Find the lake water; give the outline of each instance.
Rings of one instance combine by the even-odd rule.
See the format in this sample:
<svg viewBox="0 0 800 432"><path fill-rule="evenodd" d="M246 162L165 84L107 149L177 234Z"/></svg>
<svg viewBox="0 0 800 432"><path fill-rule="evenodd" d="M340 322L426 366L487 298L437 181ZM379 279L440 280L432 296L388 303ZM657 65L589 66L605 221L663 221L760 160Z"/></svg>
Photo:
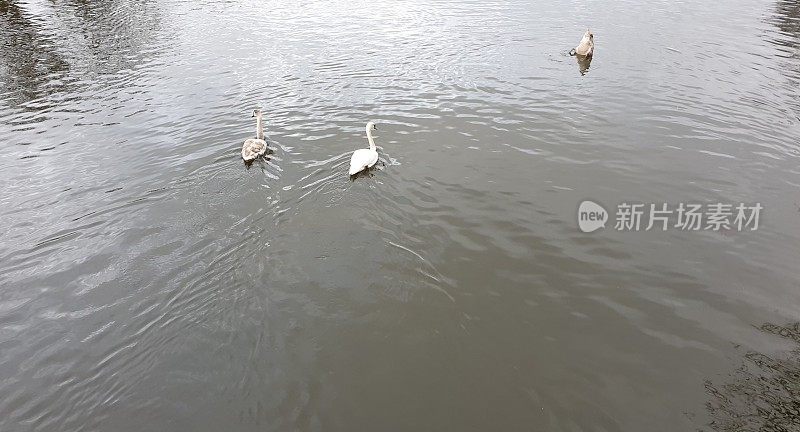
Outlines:
<svg viewBox="0 0 800 432"><path fill-rule="evenodd" d="M0 0L0 429L4 431L362 431L644 431L747 430L778 411L790 428L800 425L797 408L799 357L793 326L800 318L800 4L793 0L667 1L601 0L531 2L515 0L265 2L249 1ZM758 229L617 231L613 221L620 203L762 204ZM254 136L253 108L263 107L272 149L268 159L245 168L239 156L242 140ZM364 124L375 120L381 164L369 174L350 180L346 172L352 150L366 147ZM590 234L578 230L577 208L586 198L604 205L612 218L605 228ZM569 53L589 25L597 48L588 72ZM784 372L783 389L758 385ZM758 417L736 420L757 405Z"/></svg>

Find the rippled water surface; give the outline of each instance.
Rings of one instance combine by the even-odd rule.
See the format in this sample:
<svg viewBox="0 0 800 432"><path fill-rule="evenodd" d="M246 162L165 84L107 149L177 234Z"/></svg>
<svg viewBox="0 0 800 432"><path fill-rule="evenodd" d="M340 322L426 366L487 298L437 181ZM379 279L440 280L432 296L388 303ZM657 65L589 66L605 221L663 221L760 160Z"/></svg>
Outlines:
<svg viewBox="0 0 800 432"><path fill-rule="evenodd" d="M665 1L610 0L529 2L520 0L228 2L165 0L0 1L0 431L219 431L223 430L614 431L743 430L725 393L755 354L791 365L795 338L774 329L800 320L800 7L795 0ZM765 206L757 232L617 232L611 227L588 235L577 230L576 209L584 198L602 203L759 202ZM368 175L349 180L346 172L352 150L366 146L363 128L368 119L380 124L376 139L382 163ZM247 169L239 157L241 142L255 134L250 111L263 107L273 152ZM567 54L589 25L595 34L596 56L587 70ZM754 393L780 396L771 385Z"/></svg>

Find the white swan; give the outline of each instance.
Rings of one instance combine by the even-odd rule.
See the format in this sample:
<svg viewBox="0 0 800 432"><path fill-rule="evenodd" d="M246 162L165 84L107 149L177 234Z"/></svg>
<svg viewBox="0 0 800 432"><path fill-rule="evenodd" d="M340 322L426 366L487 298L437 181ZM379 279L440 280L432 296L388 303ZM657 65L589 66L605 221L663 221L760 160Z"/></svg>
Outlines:
<svg viewBox="0 0 800 432"><path fill-rule="evenodd" d="M593 56L594 45L593 38L593 34L588 28L578 46L569 52L572 55L577 55L582 56L589 57Z"/></svg>
<svg viewBox="0 0 800 432"><path fill-rule="evenodd" d="M351 158L349 173L351 176L375 165L378 160L378 154L373 140L372 133L373 130L377 130L376 124L371 121L367 123L366 128L367 137L369 144L369 149L359 149L354 152Z"/></svg>
<svg viewBox="0 0 800 432"><path fill-rule="evenodd" d="M252 116L256 118L257 139L248 139L244 141L241 154L245 162L251 162L257 158L264 155L267 149L267 144L264 138L262 119L262 113L260 109L255 109Z"/></svg>

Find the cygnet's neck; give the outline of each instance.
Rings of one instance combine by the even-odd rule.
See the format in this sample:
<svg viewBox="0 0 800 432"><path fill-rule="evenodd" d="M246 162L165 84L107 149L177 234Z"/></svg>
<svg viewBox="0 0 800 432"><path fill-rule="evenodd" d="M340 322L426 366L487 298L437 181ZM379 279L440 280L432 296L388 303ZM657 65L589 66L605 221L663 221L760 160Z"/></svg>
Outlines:
<svg viewBox="0 0 800 432"><path fill-rule="evenodd" d="M262 117L263 116L259 115L256 118L257 139L262 140L264 139L264 133L263 128Z"/></svg>

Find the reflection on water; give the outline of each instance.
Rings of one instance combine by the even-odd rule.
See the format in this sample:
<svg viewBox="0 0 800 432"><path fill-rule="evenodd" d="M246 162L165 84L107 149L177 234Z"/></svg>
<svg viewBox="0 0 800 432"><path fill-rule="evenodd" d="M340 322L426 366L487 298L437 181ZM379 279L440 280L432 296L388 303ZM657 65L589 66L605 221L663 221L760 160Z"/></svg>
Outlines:
<svg viewBox="0 0 800 432"><path fill-rule="evenodd" d="M786 46L796 49L800 48L800 4L792 0L779 0L777 3L777 8L776 12L773 16L773 22L779 27L781 38L776 39L777 42ZM794 55L799 54L795 51Z"/></svg>
<svg viewBox="0 0 800 432"><path fill-rule="evenodd" d="M0 430L12 430L427 430L676 431L731 424L739 403L708 409L705 381L740 365L740 349L778 360L776 339L753 327L754 322L797 322L800 176L797 9L792 1L654 2L603 0L599 4L486 0L322 2L153 0L141 1L0 1L0 239ZM576 205L587 198L611 207L621 202L760 203L765 208L758 232L616 232L610 227L586 236L575 227ZM351 181L346 172L352 150L365 147L364 123L379 120L380 167ZM247 168L240 160L241 142L252 135L251 110L263 107L271 155ZM587 25L602 36L601 57L592 68L563 54ZM714 383L719 394L737 389Z"/></svg>
<svg viewBox="0 0 800 432"><path fill-rule="evenodd" d="M760 352L750 351L745 354L743 363L722 383L715 384L711 381L706 382L706 390L712 398L707 407L713 419L710 425L714 430L747 432L752 431L790 431L800 429L800 323L785 326L765 324L760 327L763 332L790 340L796 344L788 356L782 355L771 356Z"/></svg>
<svg viewBox="0 0 800 432"><path fill-rule="evenodd" d="M774 42L778 47L779 52L778 55L786 59L782 64L782 68L793 85L800 86L800 66L797 60L800 56L800 3L792 0L779 0L777 4L776 12L770 17L773 24L780 30L774 37ZM796 111L800 111L800 101L795 100L794 107ZM796 114L796 118L800 119L800 114Z"/></svg>
<svg viewBox="0 0 800 432"><path fill-rule="evenodd" d="M591 65L593 57L591 56L587 56L575 55L576 60L578 65L579 71L582 75L586 75Z"/></svg>
<svg viewBox="0 0 800 432"><path fill-rule="evenodd" d="M140 66L154 45L153 34L159 27L159 18L154 1L124 2L114 0L84 1L59 0L54 2L5 0L0 3L0 34L2 38L3 54L0 58L0 81L8 83L3 96L8 102L13 101L17 104L59 94L75 86L88 86L105 75L111 75L119 71Z"/></svg>
<svg viewBox="0 0 800 432"><path fill-rule="evenodd" d="M63 89L64 83L59 80L69 70L69 64L37 30L37 25L31 21L32 17L26 16L16 2L2 1L0 5L0 39L3 53L0 57L0 81L3 85L3 98L20 101L32 100Z"/></svg>

